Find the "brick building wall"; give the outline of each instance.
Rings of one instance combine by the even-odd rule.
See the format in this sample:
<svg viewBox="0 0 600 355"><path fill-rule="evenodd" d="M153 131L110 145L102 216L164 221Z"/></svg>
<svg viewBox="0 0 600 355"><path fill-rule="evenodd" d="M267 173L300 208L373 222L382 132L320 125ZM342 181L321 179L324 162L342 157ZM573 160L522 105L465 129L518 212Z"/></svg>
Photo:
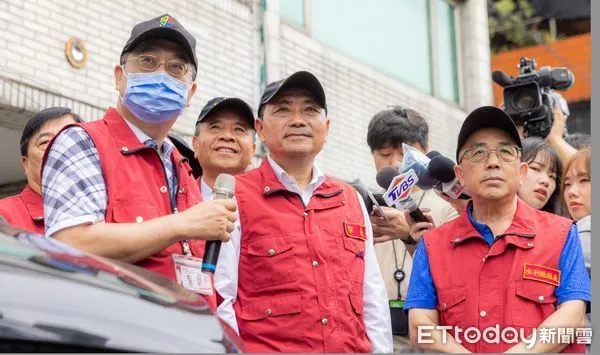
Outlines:
<svg viewBox="0 0 600 355"><path fill-rule="evenodd" d="M426 116L430 125L430 147L452 156L460 123L470 109L493 101L489 76L489 58L486 4L484 0L457 1L460 14L458 35L459 69L461 80L461 104L451 103L432 97L379 72L319 43L306 34L281 23L277 10L278 0L269 0L266 13L257 0L174 0L170 1L140 0L119 1L113 0L0 0L0 143L0 169L12 172L9 179L0 177L0 186L23 177L19 170L17 149L1 138L8 135L19 135L24 123L35 112L45 107L58 104L72 106L88 120L98 119L107 107L115 105L118 97L113 78L113 68L118 62L120 52L135 23L166 13L175 17L196 37L199 66L197 81L198 89L192 105L174 127L175 132L189 139L201 108L210 97L234 95L247 100L255 108L265 82L276 80L297 70L305 69L314 72L323 82L328 98L332 123L328 144L317 160L326 173L345 179L360 178L374 188L375 169L366 142L366 129L372 115L389 105L400 104L417 109ZM83 39L90 54L85 69L75 69L65 60L64 43L73 36Z"/></svg>

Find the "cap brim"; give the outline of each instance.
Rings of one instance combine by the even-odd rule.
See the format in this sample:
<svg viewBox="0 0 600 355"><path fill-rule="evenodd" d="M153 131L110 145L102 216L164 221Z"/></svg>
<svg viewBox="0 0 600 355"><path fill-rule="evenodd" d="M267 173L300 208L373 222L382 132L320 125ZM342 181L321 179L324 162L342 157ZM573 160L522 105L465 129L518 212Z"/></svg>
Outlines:
<svg viewBox="0 0 600 355"><path fill-rule="evenodd" d="M163 39L171 41L181 45L189 56L195 68L197 69L197 61L195 53L184 34L174 28L166 27L161 27L159 28L152 28L145 31L138 35L131 43L127 43L123 49L121 55L131 51L139 44L144 41L151 39Z"/></svg>
<svg viewBox="0 0 600 355"><path fill-rule="evenodd" d="M325 93L323 87L318 79L312 73L305 71L300 71L291 75L287 78L284 81L275 91L268 96L261 99L261 106L271 101L278 94L286 89L295 88L304 89L312 93L320 106L327 110Z"/></svg>
<svg viewBox="0 0 600 355"><path fill-rule="evenodd" d="M201 122L214 111L225 108L229 108L238 110L242 112L247 121L254 130L254 124L255 118L251 107L247 103L242 100L238 98L228 98L221 101L205 112L201 114L196 123L197 124Z"/></svg>
<svg viewBox="0 0 600 355"><path fill-rule="evenodd" d="M189 147L189 146L184 140L179 137L172 134L167 135L171 141L179 152L183 157L187 158L189 164L192 169L192 173L195 178L201 177L202 173L202 168L200 164L196 158L195 158L193 149Z"/></svg>
<svg viewBox="0 0 600 355"><path fill-rule="evenodd" d="M518 146L520 148L522 148L521 140L516 125L509 115L499 108L492 106L484 106L476 109L469 114L463 123L458 138L456 154L457 163L459 158L459 152L462 148L469 137L475 132L485 128L498 128L508 133Z"/></svg>

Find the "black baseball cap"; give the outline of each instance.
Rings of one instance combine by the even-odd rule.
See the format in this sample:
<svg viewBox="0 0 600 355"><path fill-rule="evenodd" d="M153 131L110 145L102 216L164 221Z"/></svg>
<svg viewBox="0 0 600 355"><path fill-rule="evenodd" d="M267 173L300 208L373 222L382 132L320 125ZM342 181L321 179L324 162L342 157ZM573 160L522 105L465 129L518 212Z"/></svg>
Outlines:
<svg viewBox="0 0 600 355"><path fill-rule="evenodd" d="M296 88L304 89L313 94L318 104L327 111L326 99L324 90L319 80L312 73L305 71L298 71L284 79L274 82L268 84L262 96L259 104L258 111L260 113L263 106L273 99L278 93L285 89Z"/></svg>
<svg viewBox="0 0 600 355"><path fill-rule="evenodd" d="M196 41L194 37L173 17L167 14L136 24L132 29L130 38L127 41L122 51L121 56L126 53L131 51L141 42L150 39L166 39L182 45L184 49L191 59L194 66L197 71L197 59L195 51Z"/></svg>
<svg viewBox="0 0 600 355"><path fill-rule="evenodd" d="M196 125L197 125L207 117L210 113L220 109L226 108L239 110L243 114L250 126L254 128L254 122L255 118L251 106L241 99L233 97L217 97L208 101L206 105L202 109L200 114L197 120Z"/></svg>
<svg viewBox="0 0 600 355"><path fill-rule="evenodd" d="M498 128L508 133L515 142L519 148L522 148L521 140L516 126L511 117L502 110L493 106L483 106L476 109L469 114L463 123L459 134L456 153L456 157L457 163L459 158L459 152L469 137L475 132L484 128Z"/></svg>

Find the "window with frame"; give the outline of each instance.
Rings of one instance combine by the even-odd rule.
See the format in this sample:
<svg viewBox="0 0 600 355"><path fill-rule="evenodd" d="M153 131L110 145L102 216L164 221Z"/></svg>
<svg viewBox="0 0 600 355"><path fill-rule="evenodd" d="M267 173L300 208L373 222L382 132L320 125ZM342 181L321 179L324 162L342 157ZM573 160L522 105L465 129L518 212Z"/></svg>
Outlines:
<svg viewBox="0 0 600 355"><path fill-rule="evenodd" d="M279 0L281 21L302 27L311 33L313 38L374 68L384 74L392 77L430 95L459 104L459 84L456 29L456 8L452 0Z"/></svg>

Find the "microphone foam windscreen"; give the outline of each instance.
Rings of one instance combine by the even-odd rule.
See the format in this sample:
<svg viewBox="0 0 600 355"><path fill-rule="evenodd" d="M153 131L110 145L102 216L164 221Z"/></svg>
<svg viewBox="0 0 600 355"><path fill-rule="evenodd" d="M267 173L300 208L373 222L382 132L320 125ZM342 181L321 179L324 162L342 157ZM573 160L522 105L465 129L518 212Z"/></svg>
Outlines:
<svg viewBox="0 0 600 355"><path fill-rule="evenodd" d="M387 189L390 185L392 181L396 176L400 174L398 170L392 167L385 167L378 172L376 176L376 180L379 186L385 189Z"/></svg>
<svg viewBox="0 0 600 355"><path fill-rule="evenodd" d="M430 161L429 168L429 172L432 177L442 182L448 182L452 181L455 177L454 167L456 164L450 159L444 156L440 155L435 157Z"/></svg>

